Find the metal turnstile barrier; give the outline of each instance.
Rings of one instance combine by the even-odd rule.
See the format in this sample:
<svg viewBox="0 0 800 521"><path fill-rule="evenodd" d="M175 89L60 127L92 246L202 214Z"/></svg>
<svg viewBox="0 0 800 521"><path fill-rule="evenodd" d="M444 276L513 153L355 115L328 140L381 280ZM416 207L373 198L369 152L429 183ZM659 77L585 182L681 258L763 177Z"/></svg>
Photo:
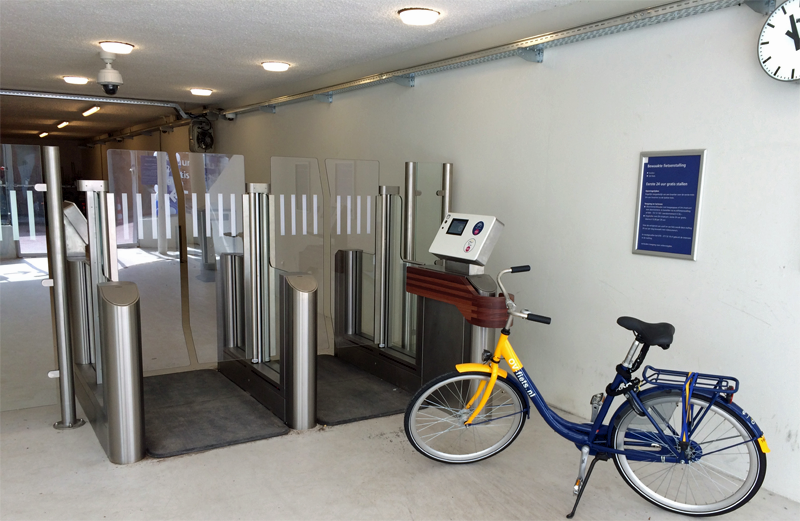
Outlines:
<svg viewBox="0 0 800 521"><path fill-rule="evenodd" d="M129 282L106 282L98 284L98 298L100 321L102 355L104 362L103 402L106 414L108 441L105 447L109 461L118 464L128 464L141 460L145 455L143 379L139 296L136 284Z"/></svg>
<svg viewBox="0 0 800 521"><path fill-rule="evenodd" d="M286 423L292 428L298 430L307 430L316 426L316 391L317 333L316 321L317 309L317 282L313 276L306 274L286 274L280 276L280 339L285 351L285 378L287 394Z"/></svg>

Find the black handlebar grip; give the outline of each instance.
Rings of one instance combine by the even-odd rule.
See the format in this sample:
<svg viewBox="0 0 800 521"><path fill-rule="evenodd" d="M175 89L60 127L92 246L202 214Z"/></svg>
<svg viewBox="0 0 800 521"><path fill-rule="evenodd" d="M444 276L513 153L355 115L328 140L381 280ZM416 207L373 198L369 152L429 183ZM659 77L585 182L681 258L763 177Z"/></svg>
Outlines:
<svg viewBox="0 0 800 521"><path fill-rule="evenodd" d="M550 324L551 322L551 318L530 313L528 313L527 316L527 320L532 321L539 322L545 324Z"/></svg>
<svg viewBox="0 0 800 521"><path fill-rule="evenodd" d="M511 273L527 272L531 270L531 267L528 265L523 265L525 266L521 266L511 267Z"/></svg>

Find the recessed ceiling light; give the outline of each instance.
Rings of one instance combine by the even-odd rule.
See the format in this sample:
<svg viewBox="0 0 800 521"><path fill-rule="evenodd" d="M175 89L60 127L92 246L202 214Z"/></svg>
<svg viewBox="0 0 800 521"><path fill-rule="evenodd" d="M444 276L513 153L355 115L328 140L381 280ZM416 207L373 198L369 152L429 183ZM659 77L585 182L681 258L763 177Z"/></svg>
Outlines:
<svg viewBox="0 0 800 521"><path fill-rule="evenodd" d="M438 19L440 15L440 12L426 8L413 7L409 8L401 9L398 14L403 22L408 25L415 25L419 26L424 25L429 25L435 23Z"/></svg>
<svg viewBox="0 0 800 521"><path fill-rule="evenodd" d="M202 96L209 96L211 95L213 91L211 89L193 88L189 90L193 95Z"/></svg>
<svg viewBox="0 0 800 521"><path fill-rule="evenodd" d="M85 116L85 117L93 114L100 110L100 108L99 106L95 106L91 108L84 112L83 111L83 116Z"/></svg>
<svg viewBox="0 0 800 521"><path fill-rule="evenodd" d="M38 137L43 138L49 134L47 132L43 132L38 135L40 136Z"/></svg>
<svg viewBox="0 0 800 521"><path fill-rule="evenodd" d="M70 124L68 123L70 122L65 121L61 123L56 127L60 129L65 127Z"/></svg>
<svg viewBox="0 0 800 521"><path fill-rule="evenodd" d="M265 70L275 72L282 72L287 70L291 66L287 63L281 62L268 61L266 62L262 62L262 65Z"/></svg>
<svg viewBox="0 0 800 521"><path fill-rule="evenodd" d="M89 82L88 78L83 77L71 76L65 76L63 78L66 83L72 84L83 85Z"/></svg>
<svg viewBox="0 0 800 521"><path fill-rule="evenodd" d="M111 41L103 41L99 43L101 47L104 51L116 54L129 54L133 50L134 46L128 43Z"/></svg>

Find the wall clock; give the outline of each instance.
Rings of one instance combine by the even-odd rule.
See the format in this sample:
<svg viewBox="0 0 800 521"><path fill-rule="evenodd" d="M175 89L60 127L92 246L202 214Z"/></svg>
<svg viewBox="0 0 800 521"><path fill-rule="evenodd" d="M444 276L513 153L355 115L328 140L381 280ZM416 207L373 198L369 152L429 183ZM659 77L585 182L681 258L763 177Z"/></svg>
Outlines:
<svg viewBox="0 0 800 521"><path fill-rule="evenodd" d="M760 34L758 42L758 52L759 60L764 71L770 76L781 81L800 81L800 0L789 0L777 7L768 18Z"/></svg>

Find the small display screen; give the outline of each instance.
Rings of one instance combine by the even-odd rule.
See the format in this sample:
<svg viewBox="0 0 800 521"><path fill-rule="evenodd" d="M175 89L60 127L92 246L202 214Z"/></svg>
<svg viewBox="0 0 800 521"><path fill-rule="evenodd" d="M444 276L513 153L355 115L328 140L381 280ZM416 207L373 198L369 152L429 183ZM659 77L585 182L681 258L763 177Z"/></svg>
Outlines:
<svg viewBox="0 0 800 521"><path fill-rule="evenodd" d="M468 223L468 219L456 219L454 218L451 223L446 233L449 235L454 235L461 236L463 233Z"/></svg>

